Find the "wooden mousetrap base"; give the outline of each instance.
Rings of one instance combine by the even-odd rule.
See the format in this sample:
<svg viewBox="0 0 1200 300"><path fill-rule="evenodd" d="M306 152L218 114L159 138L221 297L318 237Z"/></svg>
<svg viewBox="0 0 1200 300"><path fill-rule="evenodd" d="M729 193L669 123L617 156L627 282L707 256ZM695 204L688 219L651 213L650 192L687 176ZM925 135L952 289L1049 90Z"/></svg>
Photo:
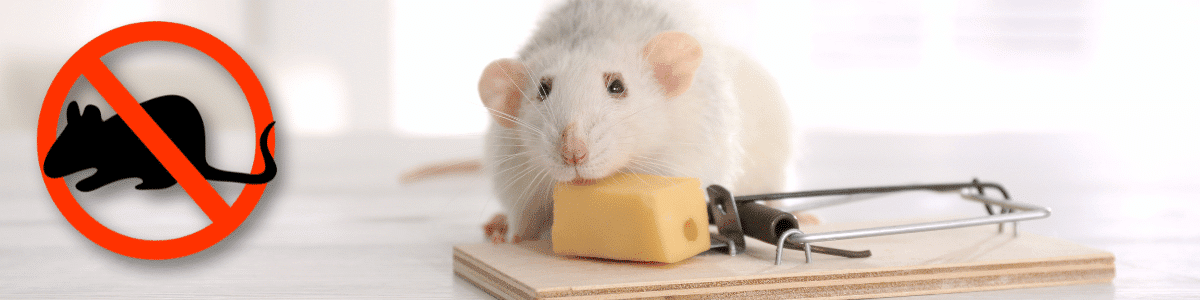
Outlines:
<svg viewBox="0 0 1200 300"><path fill-rule="evenodd" d="M614 299L660 297L692 299L780 299L803 298L836 299L902 296L1109 282L1114 278L1114 255L1062 240L1026 233L1014 238L1009 225L1004 233L998 233L996 225L828 242L817 244L851 250L871 249L874 257L854 259L815 254L811 263L804 263L803 251L785 250L783 265L774 266L774 246L747 238L748 251L733 257L710 251L675 264L656 264L558 256L551 252L549 241L535 241L518 244L475 244L454 246L454 272L460 276L500 299ZM806 232L822 232L867 227L861 224L857 226L825 226L800 228Z"/></svg>

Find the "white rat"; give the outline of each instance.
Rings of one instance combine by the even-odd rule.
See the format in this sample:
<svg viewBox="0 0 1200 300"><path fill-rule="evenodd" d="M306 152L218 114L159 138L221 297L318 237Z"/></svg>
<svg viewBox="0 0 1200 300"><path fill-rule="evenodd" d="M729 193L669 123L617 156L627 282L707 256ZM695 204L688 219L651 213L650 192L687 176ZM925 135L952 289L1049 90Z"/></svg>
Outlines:
<svg viewBox="0 0 1200 300"><path fill-rule="evenodd" d="M609 1L570 1L550 12L516 59L500 59L486 66L479 83L480 98L494 118L486 134L484 166L493 176L493 187L513 225L513 242L544 238L552 221L551 187L559 181L585 185L620 171L700 179L704 185L719 184L738 194L782 192L792 147L787 109L774 83L760 68L740 53L715 43L693 23L693 16L682 8L649 1L617 0ZM509 223L503 215L497 215L484 229L494 242L504 242Z"/></svg>

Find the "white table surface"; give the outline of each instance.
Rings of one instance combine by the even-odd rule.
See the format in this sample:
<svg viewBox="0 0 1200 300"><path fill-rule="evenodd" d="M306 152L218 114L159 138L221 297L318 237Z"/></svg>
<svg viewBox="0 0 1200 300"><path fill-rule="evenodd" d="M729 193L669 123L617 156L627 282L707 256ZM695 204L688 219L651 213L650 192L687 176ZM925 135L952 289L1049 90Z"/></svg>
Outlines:
<svg viewBox="0 0 1200 300"><path fill-rule="evenodd" d="M452 245L482 242L481 224L498 209L483 176L446 177L407 185L397 184L396 175L421 163L478 155L478 141L470 138L439 140L408 140L373 137L282 139L277 150L281 172L249 219L230 237L202 253L174 260L148 261L113 254L83 237L66 222L46 194L36 166L32 135L0 134L5 141L0 202L0 298L282 298L492 299L488 294L452 274ZM1140 170L1137 159L1112 154L1102 141L1084 137L1048 135L993 135L949 137L816 133L805 136L798 167L802 189L967 181L974 177L1004 184L1017 200L1049 206L1055 211L1052 218L1021 223L1022 231L1062 238L1115 253L1117 270L1114 283L915 297L925 299L1139 299L1200 298L1200 203L1200 191L1193 189L1196 176L1158 179L1123 175ZM132 235L167 237L187 233L205 225L201 214L174 189L142 196L131 196L133 180L101 189L98 194L79 194L88 210L107 224ZM933 215L982 213L982 209L927 201L917 192L898 197L860 202L813 212L827 222ZM236 194L236 185L216 184L224 195Z"/></svg>

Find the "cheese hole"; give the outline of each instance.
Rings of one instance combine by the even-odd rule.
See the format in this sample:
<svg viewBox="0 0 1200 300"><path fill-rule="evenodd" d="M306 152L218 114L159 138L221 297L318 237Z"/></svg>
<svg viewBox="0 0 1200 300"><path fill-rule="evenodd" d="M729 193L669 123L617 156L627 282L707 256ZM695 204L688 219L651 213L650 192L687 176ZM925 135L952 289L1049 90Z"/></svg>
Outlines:
<svg viewBox="0 0 1200 300"><path fill-rule="evenodd" d="M683 225L683 231L685 238L689 241L695 241L698 236L698 231L693 218L688 218Z"/></svg>

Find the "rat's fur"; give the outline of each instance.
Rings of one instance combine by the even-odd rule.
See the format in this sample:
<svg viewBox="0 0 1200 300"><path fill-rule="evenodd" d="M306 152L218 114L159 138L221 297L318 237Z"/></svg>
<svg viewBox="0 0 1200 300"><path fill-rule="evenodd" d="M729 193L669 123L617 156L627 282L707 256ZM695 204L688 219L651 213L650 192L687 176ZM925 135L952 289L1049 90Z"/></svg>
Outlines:
<svg viewBox="0 0 1200 300"><path fill-rule="evenodd" d="M727 69L726 60L743 61L741 56L713 42L690 18L691 14L677 7L666 8L654 1L571 1L550 12L516 60L528 71L521 90L523 96L513 117L493 109L497 119L516 122L510 128L493 122L486 135L485 165L493 175L494 188L514 223L514 240L539 238L546 232L552 220L550 190L555 182L602 178L617 172L631 172L680 177L697 177L706 185L719 184L735 191L749 178L756 178L754 192L777 192L781 190L789 147L786 113L782 103L749 105L755 108L769 108L767 124L781 127L745 125L736 92L742 90L730 78L738 73ZM700 42L704 55L689 89L675 97L667 98L652 69L643 57L643 48L658 34L670 31L685 32ZM568 165L562 157L564 129L573 126L574 136L586 146L589 157L578 165ZM608 94L601 76L612 71L623 75L627 96L617 99ZM552 88L545 100L538 100L540 78L553 78ZM745 148L769 152L754 158L744 157ZM771 134L741 132L746 127L770 130ZM747 165L754 165L754 174L745 174ZM777 142L772 145L762 145L764 140ZM757 100L780 102L777 96L773 99Z"/></svg>

